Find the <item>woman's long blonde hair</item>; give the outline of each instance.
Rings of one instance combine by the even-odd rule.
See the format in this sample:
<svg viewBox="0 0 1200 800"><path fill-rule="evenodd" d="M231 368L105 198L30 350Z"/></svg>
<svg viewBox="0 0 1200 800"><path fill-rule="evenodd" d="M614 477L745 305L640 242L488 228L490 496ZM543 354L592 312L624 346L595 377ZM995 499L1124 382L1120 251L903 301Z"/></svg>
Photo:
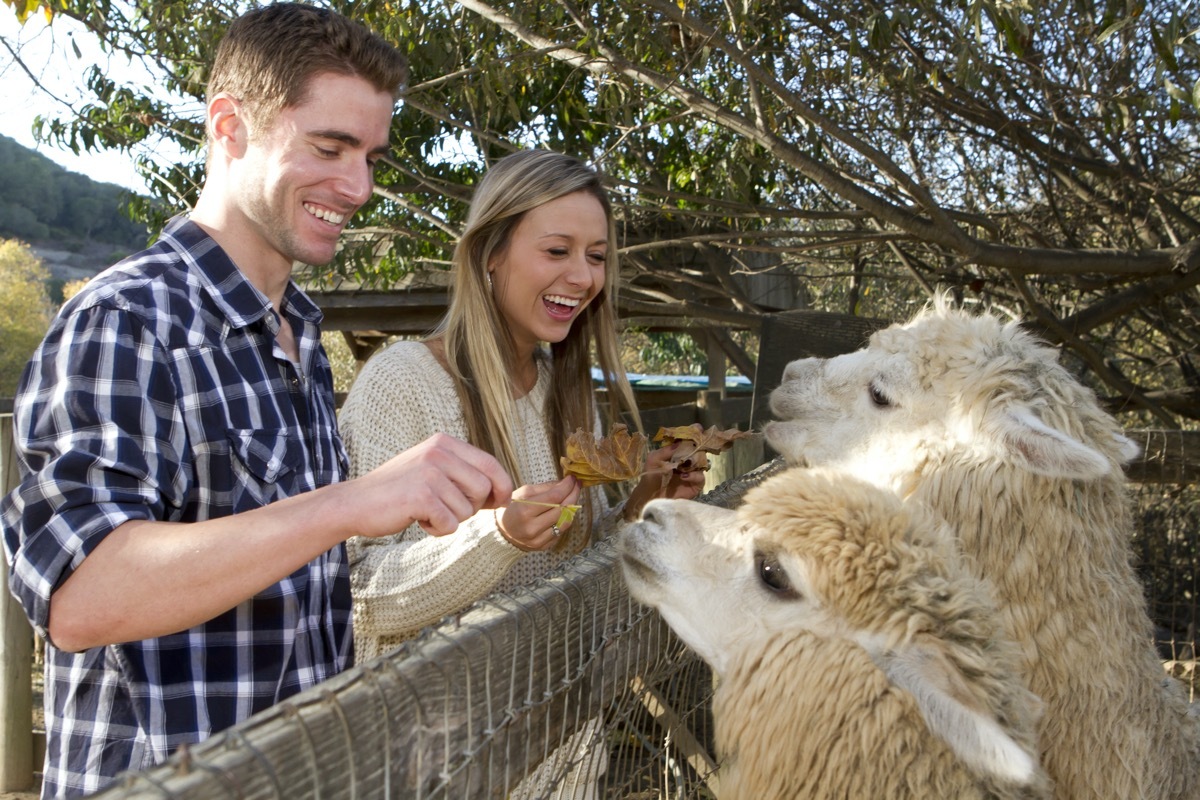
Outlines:
<svg viewBox="0 0 1200 800"><path fill-rule="evenodd" d="M513 438L517 428L514 397L522 354L517 354L511 333L497 306L488 279L488 266L508 248L513 231L527 212L559 197L583 191L597 198L604 211L608 228L604 287L577 318L564 341L551 344L552 376L546 407L546 432L557 461L564 454L567 437L579 428L592 432L597 411L591 372L591 353L593 346L608 397L603 431L607 432L626 412L640 431L641 426L633 395L620 362L616 330L616 301L619 279L616 232L610 201L596 171L574 157L543 150L517 151L495 163L481 180L474 195L464 231L454 251L452 291L448 312L433 335L444 337L446 357L463 409L470 443L495 455L520 485L527 481L521 474Z"/></svg>

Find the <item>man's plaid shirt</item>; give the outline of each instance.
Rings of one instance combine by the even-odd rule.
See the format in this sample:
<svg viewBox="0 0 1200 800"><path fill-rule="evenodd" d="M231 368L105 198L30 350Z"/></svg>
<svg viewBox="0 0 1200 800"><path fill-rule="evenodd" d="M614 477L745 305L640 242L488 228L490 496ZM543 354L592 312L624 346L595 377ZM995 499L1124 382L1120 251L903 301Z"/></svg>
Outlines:
<svg viewBox="0 0 1200 800"><path fill-rule="evenodd" d="M279 325L266 297L253 287L214 241L192 222L176 218L153 247L107 270L64 307L23 376L13 416L23 480L0 504L10 585L38 632L46 637L50 596L108 533L127 520L198 521L242 512L343 479L347 461L337 433L330 367L319 340L320 311L290 283L283 306L298 339L302 369L298 374L274 340ZM250 600L209 622L176 634L70 654L47 645L46 688L47 750L42 796L69 796L97 790L121 771L159 763L180 744L196 742L347 668L352 659L351 600L344 546L338 546Z"/></svg>

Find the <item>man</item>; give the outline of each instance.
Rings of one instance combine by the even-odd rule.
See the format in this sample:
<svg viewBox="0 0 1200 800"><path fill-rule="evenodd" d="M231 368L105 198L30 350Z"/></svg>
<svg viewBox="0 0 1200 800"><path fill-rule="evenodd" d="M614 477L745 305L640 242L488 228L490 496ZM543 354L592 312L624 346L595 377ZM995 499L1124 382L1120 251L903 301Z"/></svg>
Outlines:
<svg viewBox="0 0 1200 800"><path fill-rule="evenodd" d="M42 796L67 797L102 789L118 772L158 764L181 744L198 741L344 669L352 662L351 601L343 541L351 535L386 536L417 521L441 535L481 508L506 504L513 486L495 459L457 440L438 435L354 481L342 481L347 459L336 432L331 373L319 340L319 311L289 279L294 260L318 265L332 259L343 225L371 194L373 164L387 151L390 120L406 66L398 51L360 26L327 10L284 3L253 10L234 22L220 45L208 87L209 157L205 184L193 213L170 222L155 245L105 272L65 306L25 371L14 414L24 479L0 505L11 587L47 644L47 749Z"/></svg>

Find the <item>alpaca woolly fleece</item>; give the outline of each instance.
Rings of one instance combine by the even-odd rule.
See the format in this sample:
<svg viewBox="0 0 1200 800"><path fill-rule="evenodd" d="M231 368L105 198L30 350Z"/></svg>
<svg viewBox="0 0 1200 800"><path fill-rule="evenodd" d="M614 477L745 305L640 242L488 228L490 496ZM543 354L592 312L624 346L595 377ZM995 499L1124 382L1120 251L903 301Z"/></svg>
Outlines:
<svg viewBox="0 0 1200 800"><path fill-rule="evenodd" d="M1039 730L1043 762L1060 798L1180 798L1200 796L1200 733L1178 685L1166 678L1155 652L1142 589L1131 565L1132 514L1122 467L1137 451L1089 390L1058 363L1056 353L1012 321L955 310L943 297L909 322L878 331L863 350L829 359L803 359L790 363L770 402L776 420L764 429L768 443L793 463L834 467L891 490L911 504L927 506L949 522L975 575L994 586L1004 629L1020 648L1020 672L1046 706Z"/></svg>
<svg viewBox="0 0 1200 800"><path fill-rule="evenodd" d="M718 679L713 708L720 768L718 796L723 800L869 797L1048 798L1048 783L1038 761L1034 729L1040 704L1017 675L1018 653L1004 638L987 590L960 562L953 537L933 515L903 505L894 494L848 476L798 469L778 475L751 491L737 512L693 502L660 500L648 504L640 521L621 532L619 544L626 581L634 597L657 608L671 627L713 667Z"/></svg>

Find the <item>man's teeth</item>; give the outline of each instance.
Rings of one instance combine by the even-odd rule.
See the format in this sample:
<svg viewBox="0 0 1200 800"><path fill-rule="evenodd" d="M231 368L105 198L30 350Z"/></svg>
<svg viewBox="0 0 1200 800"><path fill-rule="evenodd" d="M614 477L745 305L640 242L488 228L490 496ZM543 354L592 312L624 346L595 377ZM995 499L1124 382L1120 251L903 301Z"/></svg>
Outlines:
<svg viewBox="0 0 1200 800"><path fill-rule="evenodd" d="M333 224L341 224L345 218L343 214L339 214L329 210L324 210L312 205L306 204L304 206L305 210L317 217Z"/></svg>
<svg viewBox="0 0 1200 800"><path fill-rule="evenodd" d="M556 295L545 295L544 299L550 302L574 308L580 304L580 300L577 298L572 298Z"/></svg>

